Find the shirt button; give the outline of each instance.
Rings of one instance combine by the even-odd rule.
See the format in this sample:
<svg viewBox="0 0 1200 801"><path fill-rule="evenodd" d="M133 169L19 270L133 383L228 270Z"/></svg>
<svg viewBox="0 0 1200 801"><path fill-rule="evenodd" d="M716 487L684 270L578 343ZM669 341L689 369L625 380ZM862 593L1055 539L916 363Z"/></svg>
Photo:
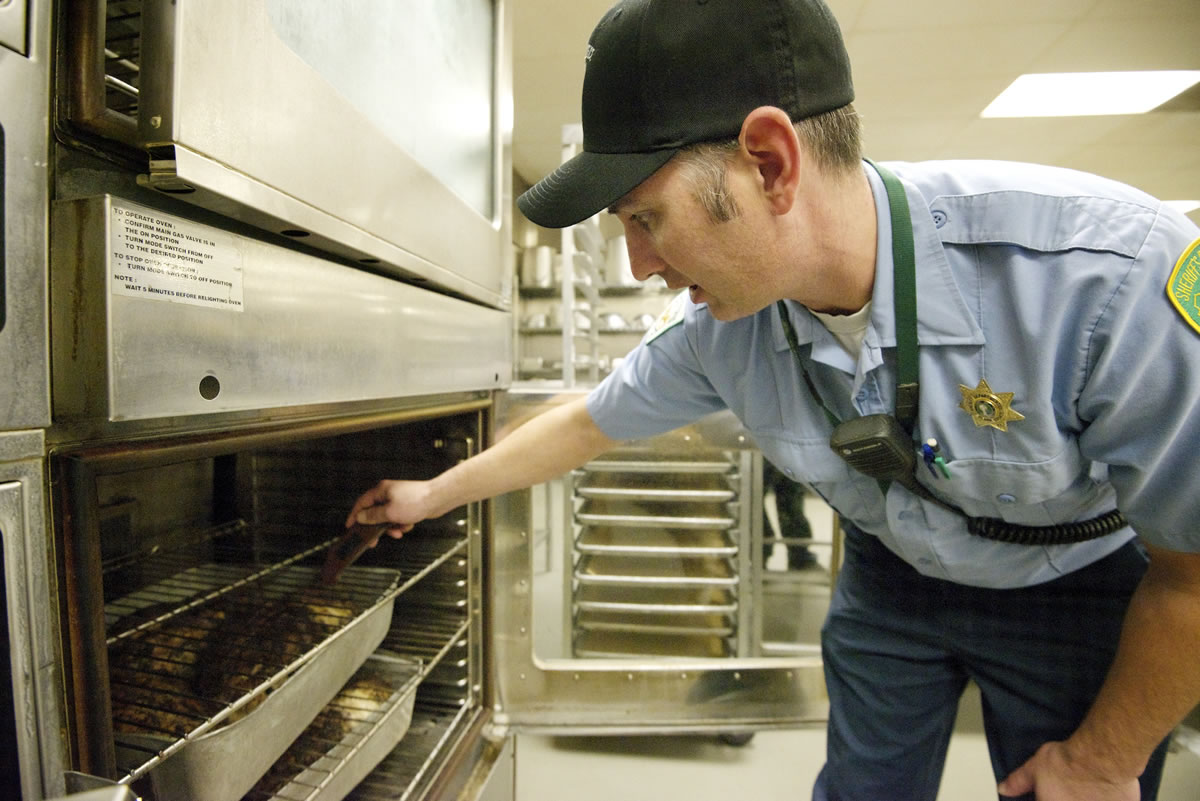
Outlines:
<svg viewBox="0 0 1200 801"><path fill-rule="evenodd" d="M1016 497L1010 494L1005 493L997 496L997 501L1003 504L1011 504L1016 502Z"/></svg>
<svg viewBox="0 0 1200 801"><path fill-rule="evenodd" d="M790 468L785 468L784 472L789 478L793 478L794 476L794 471Z"/></svg>
<svg viewBox="0 0 1200 801"><path fill-rule="evenodd" d="M856 395L856 400L860 403L865 402L868 396L867 391L863 390Z"/></svg>

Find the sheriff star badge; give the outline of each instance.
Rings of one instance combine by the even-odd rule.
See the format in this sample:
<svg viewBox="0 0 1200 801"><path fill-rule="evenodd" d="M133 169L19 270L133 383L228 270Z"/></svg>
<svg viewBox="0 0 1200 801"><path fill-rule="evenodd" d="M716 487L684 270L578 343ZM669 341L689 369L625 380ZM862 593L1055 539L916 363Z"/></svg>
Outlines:
<svg viewBox="0 0 1200 801"><path fill-rule="evenodd" d="M985 379L981 379L974 389L962 384L958 385L963 397L960 407L970 414L977 427L990 426L1001 431L1007 431L1007 424L1012 421L1022 420L1025 416L1011 408L1014 392L995 393Z"/></svg>

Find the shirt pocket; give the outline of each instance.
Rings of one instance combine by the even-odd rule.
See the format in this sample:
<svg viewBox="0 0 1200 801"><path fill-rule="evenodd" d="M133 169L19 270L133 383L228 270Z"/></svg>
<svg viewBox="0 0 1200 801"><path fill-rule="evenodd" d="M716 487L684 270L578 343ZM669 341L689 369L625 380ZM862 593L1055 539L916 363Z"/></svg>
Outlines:
<svg viewBox="0 0 1200 801"><path fill-rule="evenodd" d="M970 517L999 518L1018 525L1043 526L1072 521L1084 516L1093 516L1113 507L1111 490L1106 483L1096 480L1090 473L1090 465L1074 447L1067 447L1050 459L1034 463L983 459L962 459L949 462L950 479L932 479L922 475L921 482L939 498L959 508Z"/></svg>

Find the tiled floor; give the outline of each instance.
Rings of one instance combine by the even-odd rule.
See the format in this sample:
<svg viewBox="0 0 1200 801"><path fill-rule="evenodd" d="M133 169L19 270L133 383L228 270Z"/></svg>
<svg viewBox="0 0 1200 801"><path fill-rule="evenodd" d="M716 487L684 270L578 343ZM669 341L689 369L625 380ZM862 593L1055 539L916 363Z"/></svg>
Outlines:
<svg viewBox="0 0 1200 801"><path fill-rule="evenodd" d="M746 746L731 747L710 736L650 737L548 737L519 735L516 742L516 801L733 801L806 801L823 760L824 734L820 729L758 732ZM951 744L938 801L984 801L997 798L979 718L977 694L968 692L960 709L959 723ZM1159 801L1200 801L1200 755L1181 748L1169 756Z"/></svg>

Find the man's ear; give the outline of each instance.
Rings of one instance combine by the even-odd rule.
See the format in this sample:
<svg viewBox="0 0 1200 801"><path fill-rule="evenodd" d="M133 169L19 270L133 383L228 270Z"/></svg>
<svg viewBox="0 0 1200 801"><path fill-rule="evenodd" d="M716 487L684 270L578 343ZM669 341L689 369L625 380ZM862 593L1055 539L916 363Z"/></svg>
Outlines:
<svg viewBox="0 0 1200 801"><path fill-rule="evenodd" d="M742 148L757 170L759 185L774 213L779 214L787 213L794 203L800 183L800 169L801 151L799 141L789 116L779 108L765 106L754 109L746 116L739 137Z"/></svg>

